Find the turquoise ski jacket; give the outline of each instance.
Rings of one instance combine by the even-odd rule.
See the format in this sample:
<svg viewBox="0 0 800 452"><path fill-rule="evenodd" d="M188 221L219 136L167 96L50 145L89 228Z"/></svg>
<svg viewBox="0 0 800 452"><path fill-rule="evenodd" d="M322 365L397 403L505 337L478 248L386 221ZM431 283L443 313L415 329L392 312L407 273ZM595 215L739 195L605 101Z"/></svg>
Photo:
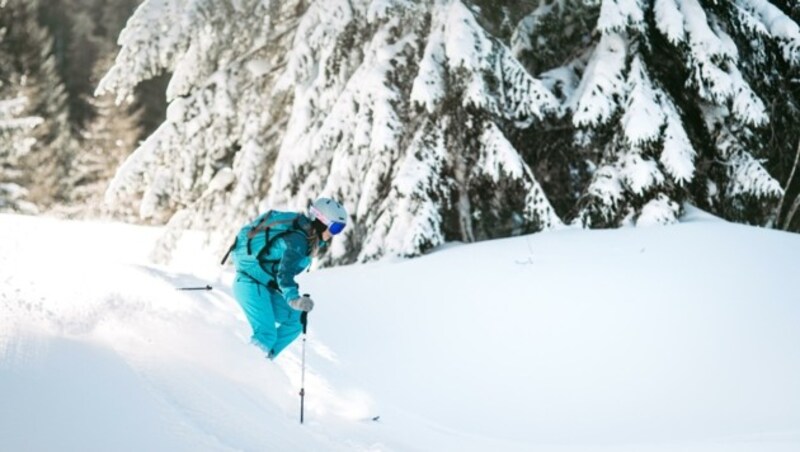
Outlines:
<svg viewBox="0 0 800 452"><path fill-rule="evenodd" d="M299 290L295 277L308 268L311 263L311 221L304 215L298 213L271 211L256 219L252 224L257 224L263 217L268 215L265 224L281 222L271 228L268 234L259 232L249 239L245 230L241 231L237 237L237 243L232 252L232 258L237 270L265 286L275 286L287 302L299 298ZM269 245L268 251L263 249ZM247 244L249 240L249 252Z"/></svg>

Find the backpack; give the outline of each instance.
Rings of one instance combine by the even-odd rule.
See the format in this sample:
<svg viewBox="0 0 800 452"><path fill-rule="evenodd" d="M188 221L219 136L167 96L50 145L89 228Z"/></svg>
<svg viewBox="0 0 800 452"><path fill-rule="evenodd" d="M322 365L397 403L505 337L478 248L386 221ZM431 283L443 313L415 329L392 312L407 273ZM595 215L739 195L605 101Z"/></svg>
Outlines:
<svg viewBox="0 0 800 452"><path fill-rule="evenodd" d="M269 281L274 277L263 268L262 263L268 262L277 263L277 261L265 261L261 258L268 253L275 240L292 233L297 233L307 238L307 231L300 226L299 219L304 215L294 212L284 212L270 210L243 226L237 234L233 243L220 264L224 263L231 254L236 270L242 272L259 281Z"/></svg>

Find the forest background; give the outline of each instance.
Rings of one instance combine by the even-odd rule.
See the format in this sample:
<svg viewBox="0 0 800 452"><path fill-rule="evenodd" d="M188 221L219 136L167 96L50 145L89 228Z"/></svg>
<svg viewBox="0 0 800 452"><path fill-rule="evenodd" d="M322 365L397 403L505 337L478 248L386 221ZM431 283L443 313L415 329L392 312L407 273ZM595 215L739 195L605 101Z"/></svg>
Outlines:
<svg viewBox="0 0 800 452"><path fill-rule="evenodd" d="M111 66L118 51L117 38L141 0L4 0L0 14L0 99L25 99L13 117L38 118L30 134L34 139L20 152L3 151L0 187L0 210L33 214L48 214L69 218L114 218L132 222L143 222L137 212L110 208L103 202L104 193L117 168L138 145L164 121L167 104L165 94L169 74L158 75L139 86L132 101L117 106L112 95L95 97L96 85Z"/></svg>
<svg viewBox="0 0 800 452"><path fill-rule="evenodd" d="M538 231L566 224L600 228L676 222L687 202L729 220L795 232L800 232L800 78L800 5L783 0L677 0L377 1L193 2L121 0L1 0L0 19L0 210L75 218L114 218L129 222L169 225L172 232L198 228L215 234L211 240L219 250L241 223L269 205L298 205L322 193L344 200L355 222L329 260L336 263L370 260L387 254L414 256L447 241L472 241ZM160 256L167 256L178 234L167 233Z"/></svg>

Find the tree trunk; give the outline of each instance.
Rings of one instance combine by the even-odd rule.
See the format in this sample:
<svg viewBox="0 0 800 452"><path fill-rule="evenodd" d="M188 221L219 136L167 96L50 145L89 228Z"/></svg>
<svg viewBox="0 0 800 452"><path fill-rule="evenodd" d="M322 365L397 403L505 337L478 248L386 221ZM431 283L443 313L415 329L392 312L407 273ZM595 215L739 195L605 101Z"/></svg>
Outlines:
<svg viewBox="0 0 800 452"><path fill-rule="evenodd" d="M458 191L457 208L462 240L465 242L475 242L471 213L471 205L469 197L468 176L468 171L464 156L458 155L455 170L455 177Z"/></svg>
<svg viewBox="0 0 800 452"><path fill-rule="evenodd" d="M775 224L776 226L780 224L780 216L782 207L789 190L798 165L798 161L800 161L800 142L798 142L796 154L793 167L788 179L784 188L784 192L775 211ZM797 209L798 198L796 198L790 211L785 218L782 229L787 230L793 216Z"/></svg>
<svg viewBox="0 0 800 452"><path fill-rule="evenodd" d="M783 230L788 231L791 224L792 220L800 207L800 194L798 194L784 220Z"/></svg>

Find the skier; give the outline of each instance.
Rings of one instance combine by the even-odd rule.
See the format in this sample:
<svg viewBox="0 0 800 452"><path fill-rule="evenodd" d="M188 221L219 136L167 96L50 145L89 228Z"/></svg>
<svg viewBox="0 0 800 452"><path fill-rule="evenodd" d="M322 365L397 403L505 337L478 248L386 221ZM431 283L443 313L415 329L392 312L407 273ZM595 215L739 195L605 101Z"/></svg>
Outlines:
<svg viewBox="0 0 800 452"><path fill-rule="evenodd" d="M301 313L311 311L314 303L308 295L301 296L295 277L309 266L313 257L317 257L328 248L332 237L342 232L347 222L347 212L340 203L328 198L319 198L311 205L307 214L291 212L269 211L241 229L230 251L236 268L236 275L233 285L234 296L242 308L253 330L252 342L263 349L269 359L273 359L294 340L298 337L302 330L300 319Z"/></svg>

